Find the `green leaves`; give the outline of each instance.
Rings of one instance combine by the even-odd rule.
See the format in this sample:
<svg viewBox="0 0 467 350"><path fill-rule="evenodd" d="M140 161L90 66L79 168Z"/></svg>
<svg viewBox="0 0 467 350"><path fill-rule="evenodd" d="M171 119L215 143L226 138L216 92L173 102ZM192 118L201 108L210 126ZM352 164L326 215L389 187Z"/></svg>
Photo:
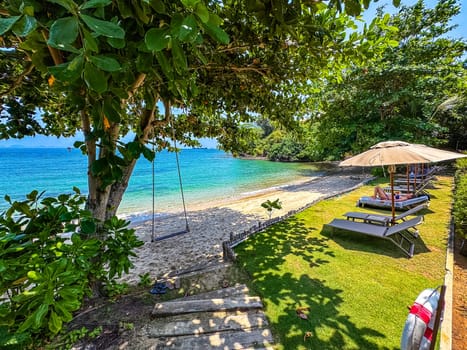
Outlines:
<svg viewBox="0 0 467 350"><path fill-rule="evenodd" d="M48 69L50 73L58 79L66 83L71 83L75 81L79 78L81 74L84 61L82 56L76 56L71 62L49 67Z"/></svg>
<svg viewBox="0 0 467 350"><path fill-rule="evenodd" d="M71 0L48 0L49 2L59 4L70 12L75 12L75 10L79 7Z"/></svg>
<svg viewBox="0 0 467 350"><path fill-rule="evenodd" d="M201 0L181 0L182 4L186 7L188 8L192 8L196 6L200 1Z"/></svg>
<svg viewBox="0 0 467 350"><path fill-rule="evenodd" d="M200 19L203 23L207 23L209 21L210 15L209 11L203 2L199 2L196 7L194 11L194 12Z"/></svg>
<svg viewBox="0 0 467 350"><path fill-rule="evenodd" d="M94 234L96 231L97 226L96 225L95 221L91 219L83 219L82 221L81 219L80 228L82 233L85 234Z"/></svg>
<svg viewBox="0 0 467 350"><path fill-rule="evenodd" d="M195 17L192 15L190 15L183 19L179 33L179 38L181 41L188 42L192 42L196 39L199 30L197 24Z"/></svg>
<svg viewBox="0 0 467 350"><path fill-rule="evenodd" d="M104 7L112 3L112 0L89 0L91 1L84 2L80 7L81 10L92 8L97 8Z"/></svg>
<svg viewBox="0 0 467 350"><path fill-rule="evenodd" d="M106 21L101 20L81 13L80 17L86 24L90 29L96 33L110 38L123 39L125 35L125 31L118 25L114 23Z"/></svg>
<svg viewBox="0 0 467 350"><path fill-rule="evenodd" d="M20 16L11 16L13 17L1 18L0 19L0 35L2 35L12 28L12 26L22 17Z"/></svg>
<svg viewBox="0 0 467 350"><path fill-rule="evenodd" d="M107 78L105 74L102 70L97 69L93 64L86 63L84 70L84 79L88 87L97 92L100 93L107 91Z"/></svg>
<svg viewBox="0 0 467 350"><path fill-rule="evenodd" d="M179 40L173 40L172 45L172 49L173 61L175 69L180 75L184 73L187 69L188 64L187 63L187 59L185 54L178 41Z"/></svg>
<svg viewBox="0 0 467 350"><path fill-rule="evenodd" d="M152 28L145 34L145 43L148 49L152 51L161 51L168 46L171 39L168 29L164 28Z"/></svg>
<svg viewBox="0 0 467 350"><path fill-rule="evenodd" d="M26 36L33 31L36 27L37 26L37 22L35 18L28 15L23 15L20 20L16 22L12 29L15 34L16 35L22 37Z"/></svg>
<svg viewBox="0 0 467 350"><path fill-rule="evenodd" d="M161 0L145 0L143 1L148 2L152 9L153 8L157 13L162 14L167 14L164 2Z"/></svg>
<svg viewBox="0 0 467 350"><path fill-rule="evenodd" d="M48 44L55 48L59 48L63 47L63 44L69 44L73 43L76 39L78 35L78 31L79 27L78 25L78 21L76 17L67 17L56 20L51 27L49 39Z"/></svg>
<svg viewBox="0 0 467 350"><path fill-rule="evenodd" d="M19 347L24 348L34 348L26 343L32 339L51 339L63 329L65 323L71 321L73 314L80 307L91 276L101 279L104 283L114 276L128 270L131 265L130 256L134 256L132 250L142 244L132 230L127 228L129 223L115 217L101 224L99 233L105 238L100 241L93 237L97 230L97 223L88 211L82 209L85 199L76 188L75 194L61 194L57 198L49 197L42 199L38 191L32 191L25 201L10 203L11 207L0 214L0 289L3 293L0 309L0 348L15 339L4 336L7 334L25 337ZM70 241L64 244L65 239L61 235L64 231L73 233ZM105 239L106 234L112 236ZM31 229L26 233L25 228Z"/></svg>
<svg viewBox="0 0 467 350"><path fill-rule="evenodd" d="M102 56L93 56L89 57L90 62L91 62L97 67L105 71L109 72L113 72L117 71L121 69L121 67L119 63L116 59L106 56L100 55Z"/></svg>
<svg viewBox="0 0 467 350"><path fill-rule="evenodd" d="M278 197L276 200L272 201L268 199L268 200L262 203L261 202L261 206L267 210L269 217L270 220L274 209L280 210L281 208L282 210L282 204L279 199Z"/></svg>
<svg viewBox="0 0 467 350"><path fill-rule="evenodd" d="M216 24L212 17L211 16L208 22L202 24L208 34L214 39L219 42L223 44L228 44L230 40L230 39L227 33Z"/></svg>
<svg viewBox="0 0 467 350"><path fill-rule="evenodd" d="M48 326L49 330L53 333L51 334L56 334L61 330L63 325L63 321L61 317L60 317L53 311L52 311L49 319Z"/></svg>

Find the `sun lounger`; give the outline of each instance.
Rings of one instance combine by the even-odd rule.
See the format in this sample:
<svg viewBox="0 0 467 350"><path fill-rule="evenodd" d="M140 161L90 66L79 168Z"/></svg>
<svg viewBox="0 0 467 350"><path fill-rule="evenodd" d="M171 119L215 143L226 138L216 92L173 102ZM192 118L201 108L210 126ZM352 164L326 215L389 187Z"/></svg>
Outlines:
<svg viewBox="0 0 467 350"><path fill-rule="evenodd" d="M348 212L344 214L347 219L353 221L360 220L366 223L378 224L388 226L392 221L392 216L373 213L363 212ZM407 217L416 213L423 209L425 209L429 206L425 203L423 203L404 212L394 217L394 222L397 223L401 221L406 221Z"/></svg>
<svg viewBox="0 0 467 350"><path fill-rule="evenodd" d="M407 177L403 177L397 178L394 179L394 182L396 185L407 186L407 183L411 186L412 186L416 185L417 187L433 181L434 180L436 180L434 176L430 176L425 178L419 178L413 179L415 178L409 178L407 182L407 179Z"/></svg>
<svg viewBox="0 0 467 350"><path fill-rule="evenodd" d="M335 219L326 225L334 228L364 234L389 240L403 251L407 256L412 257L414 252L414 244L411 239L405 236L404 232L414 227L423 221L423 216L418 216L409 220L390 226L377 225L373 224L357 222L343 219Z"/></svg>
<svg viewBox="0 0 467 350"><path fill-rule="evenodd" d="M366 206L379 208L386 209L391 209L392 207L391 200L387 200L377 199L370 196L365 196L360 198L357 202L357 206L362 207ZM394 204L396 209L401 210L407 210L422 203L429 201L429 195L423 195L421 196L412 198L401 201L395 201Z"/></svg>
<svg viewBox="0 0 467 350"><path fill-rule="evenodd" d="M432 183L431 181L426 181L428 182L418 183L415 187L412 183L411 185L407 187L407 185L402 185L394 186L394 190L395 192L406 193L410 193L416 195L422 195L426 194L425 189L428 188L433 188ZM385 187L384 190L386 193L390 193L391 189L390 187Z"/></svg>
<svg viewBox="0 0 467 350"><path fill-rule="evenodd" d="M428 169L424 169L424 171L423 172L411 173L409 175L402 173L396 174L395 177L398 178L405 178L409 177L411 179L416 178L417 180L420 179L425 179L430 177L434 177L436 172L438 171L437 167L432 167Z"/></svg>

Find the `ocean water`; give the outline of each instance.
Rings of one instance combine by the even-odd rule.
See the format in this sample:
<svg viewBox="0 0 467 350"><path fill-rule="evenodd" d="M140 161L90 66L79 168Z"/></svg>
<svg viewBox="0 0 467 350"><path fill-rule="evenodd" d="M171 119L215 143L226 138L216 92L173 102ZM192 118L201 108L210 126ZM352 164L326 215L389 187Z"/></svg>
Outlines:
<svg viewBox="0 0 467 350"><path fill-rule="evenodd" d="M282 163L259 160L238 159L222 151L214 149L184 149L179 152L180 168L186 205L189 211L190 206L204 202L235 197L323 174L325 169L312 163ZM71 193L73 186L79 187L82 193L87 193L87 159L78 149L56 148L0 148L0 211L8 207L3 198L6 193L14 200L23 200L26 194L35 189L39 191L45 190L47 196L55 196L61 193ZM152 188L152 164L142 157L137 163L132 177L117 214L135 221L149 218L152 212L153 193ZM175 153L164 151L157 154L154 165L155 183L155 193L154 200L156 213L160 214L183 210Z"/></svg>

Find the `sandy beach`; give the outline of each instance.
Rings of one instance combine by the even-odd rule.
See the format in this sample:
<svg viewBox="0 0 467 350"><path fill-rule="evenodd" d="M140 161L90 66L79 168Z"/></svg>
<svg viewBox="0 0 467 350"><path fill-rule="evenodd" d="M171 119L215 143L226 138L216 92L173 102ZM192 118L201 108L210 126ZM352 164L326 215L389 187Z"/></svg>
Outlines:
<svg viewBox="0 0 467 350"><path fill-rule="evenodd" d="M129 274L123 276L120 281L132 284L138 283L141 275L148 273L153 280L160 278L172 271L186 269L196 264L222 259L222 242L228 239L231 233L240 233L263 221L268 220L268 212L260 205L268 199L272 201L279 198L282 204L282 209L273 211L272 217L281 216L292 210L297 210L317 200L331 195L335 195L354 187L361 185L367 178L360 173L354 173L349 169L345 169L320 177L314 177L298 183L292 183L279 187L271 188L237 198L232 198L221 201L205 203L194 207L187 206L190 232L163 240L151 242L152 230L152 221L147 221L132 224L138 237L146 243L136 251L138 257L133 259L134 267ZM155 223L155 237L162 236L185 229L185 221L183 213L173 213L165 217L157 219Z"/></svg>

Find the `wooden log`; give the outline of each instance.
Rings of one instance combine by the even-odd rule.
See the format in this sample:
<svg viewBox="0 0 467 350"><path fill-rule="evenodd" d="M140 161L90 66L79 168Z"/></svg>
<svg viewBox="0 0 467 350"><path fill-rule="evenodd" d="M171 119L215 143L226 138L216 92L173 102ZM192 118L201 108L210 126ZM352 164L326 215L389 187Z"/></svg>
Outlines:
<svg viewBox="0 0 467 350"><path fill-rule="evenodd" d="M230 313L222 312L197 314L194 318L189 315L185 315L185 320L179 317L175 320L168 318L158 318L148 323L145 327L145 335L149 337L166 337L190 335L196 335L209 334L217 332L234 331L250 331L254 329L263 328L267 327L268 323L264 312L256 310L252 312L240 312Z"/></svg>
<svg viewBox="0 0 467 350"><path fill-rule="evenodd" d="M171 301L185 300L202 299L212 299L225 298L235 296L248 295L249 291L248 287L244 284L241 284L234 286L220 289L208 292L201 293L194 295L183 297Z"/></svg>
<svg viewBox="0 0 467 350"><path fill-rule="evenodd" d="M226 349L233 350L237 349L248 350L253 349L257 350L266 349L273 349L271 345L273 341L271 333L269 330L260 329L249 332L222 332L209 335L192 336L161 338L157 342L153 344L153 348L160 350L173 349L207 350L205 349L215 350Z"/></svg>
<svg viewBox="0 0 467 350"><path fill-rule="evenodd" d="M219 298L215 298L208 300L199 300L173 301L164 302L156 304L151 314L154 317L159 317L163 316L181 314L201 312L228 311L255 309L262 308L263 305L259 297L252 297L244 296L242 297L236 297L225 299Z"/></svg>

